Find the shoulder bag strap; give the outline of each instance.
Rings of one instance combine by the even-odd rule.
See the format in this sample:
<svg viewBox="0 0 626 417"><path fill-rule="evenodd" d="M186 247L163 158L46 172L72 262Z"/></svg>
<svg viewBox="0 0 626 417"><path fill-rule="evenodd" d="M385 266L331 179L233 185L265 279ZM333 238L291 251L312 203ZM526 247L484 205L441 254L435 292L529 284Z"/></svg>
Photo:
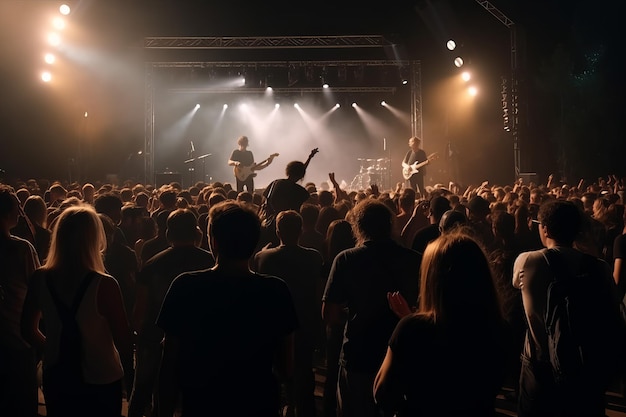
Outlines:
<svg viewBox="0 0 626 417"><path fill-rule="evenodd" d="M95 276L96 272L89 272L82 280L72 302L70 307L66 306L61 300L55 288L51 283L49 277L46 281L47 286L52 298L52 299L59 314L62 319L70 318L74 317L89 285Z"/></svg>

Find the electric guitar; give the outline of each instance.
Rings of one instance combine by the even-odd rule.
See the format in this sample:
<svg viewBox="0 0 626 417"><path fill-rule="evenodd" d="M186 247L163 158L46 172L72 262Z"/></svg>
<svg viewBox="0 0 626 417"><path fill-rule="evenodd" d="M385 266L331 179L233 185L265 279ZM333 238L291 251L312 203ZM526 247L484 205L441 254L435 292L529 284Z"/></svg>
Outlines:
<svg viewBox="0 0 626 417"><path fill-rule="evenodd" d="M438 158L437 152L436 152L429 155L425 161L421 162L416 162L412 164L409 164L405 162L402 162L402 175L405 180L409 180L411 176L419 172L419 169L429 164L433 160Z"/></svg>
<svg viewBox="0 0 626 417"><path fill-rule="evenodd" d="M279 153L273 153L266 159L258 163L249 166L245 166L239 165L234 167L234 173L237 179L242 182L248 179L251 175L256 176L255 170L263 169L259 167L267 162L268 163L266 166L270 164L275 157L279 156Z"/></svg>

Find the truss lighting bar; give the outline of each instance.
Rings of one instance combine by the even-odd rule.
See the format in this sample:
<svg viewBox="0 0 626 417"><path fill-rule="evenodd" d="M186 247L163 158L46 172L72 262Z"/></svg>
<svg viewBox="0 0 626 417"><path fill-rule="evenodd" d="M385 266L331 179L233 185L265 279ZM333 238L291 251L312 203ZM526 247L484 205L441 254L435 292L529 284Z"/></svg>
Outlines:
<svg viewBox="0 0 626 417"><path fill-rule="evenodd" d="M149 49L263 49L299 49L322 48L326 49L333 48L377 48L394 45L384 37L379 35L354 35L352 36L313 36L291 37L150 37L144 38L144 48Z"/></svg>

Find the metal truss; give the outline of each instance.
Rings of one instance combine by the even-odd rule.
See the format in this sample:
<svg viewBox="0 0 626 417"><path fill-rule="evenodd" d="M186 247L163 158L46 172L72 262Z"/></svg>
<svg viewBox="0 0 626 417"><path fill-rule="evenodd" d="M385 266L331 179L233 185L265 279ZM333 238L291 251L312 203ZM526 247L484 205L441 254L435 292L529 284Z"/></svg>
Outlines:
<svg viewBox="0 0 626 417"><path fill-rule="evenodd" d="M267 88L246 88L236 87L230 88L210 87L208 88L171 88L166 91L171 93L188 94L240 94L244 93L249 94L266 94ZM335 93L395 93L396 87L333 87L332 90ZM321 87L280 87L271 89L275 93L323 93L324 89Z"/></svg>
<svg viewBox="0 0 626 417"><path fill-rule="evenodd" d="M311 36L289 37L273 37L269 36L261 37L148 37L144 39L144 49L150 49L276 49L303 49L320 48L324 49L337 48L377 48L393 45L385 37L378 35L353 35L351 36Z"/></svg>
<svg viewBox="0 0 626 417"><path fill-rule="evenodd" d="M269 60L202 61L172 61L144 62L145 79L144 179L146 183L155 181L154 158L155 123L156 76L170 68L236 68L240 69L287 68L311 68L352 66L371 67L394 67L405 73L409 80L411 91L411 130L413 135L423 137L422 118L421 69L419 61L375 59L333 60ZM384 37L377 35L353 36L262 37L152 37L144 39L144 49L178 50L237 49L327 49L350 48L381 48L394 45ZM164 87L169 93L182 94L218 94L222 93L241 94L257 94L265 92L265 88L227 88L221 87L193 88L180 88ZM347 86L335 85L333 91L339 93L394 93L397 88L386 86ZM289 87L273 87L275 93L287 93L312 94L324 92L321 87Z"/></svg>
<svg viewBox="0 0 626 417"><path fill-rule="evenodd" d="M523 95L522 91L521 62L518 51L520 44L518 37L518 29L515 23L487 0L476 0L484 9L490 13L509 29L510 35L511 84L511 131L513 140L514 160L514 171L515 179L519 178L522 171L521 144L521 125L520 120L525 110L520 102L520 96Z"/></svg>
<svg viewBox="0 0 626 417"><path fill-rule="evenodd" d="M403 60L335 60L309 61L297 60L289 61L282 60L278 61L217 61L201 62L197 61L175 62L151 62L152 68L251 68L287 68L291 66L314 67L329 67L352 66L374 66L407 67L413 63L413 61Z"/></svg>

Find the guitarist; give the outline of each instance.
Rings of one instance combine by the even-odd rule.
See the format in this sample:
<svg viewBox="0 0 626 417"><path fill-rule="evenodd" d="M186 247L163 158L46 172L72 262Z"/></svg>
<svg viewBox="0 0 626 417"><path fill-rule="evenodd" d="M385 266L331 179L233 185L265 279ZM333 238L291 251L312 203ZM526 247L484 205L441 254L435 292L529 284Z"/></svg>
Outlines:
<svg viewBox="0 0 626 417"><path fill-rule="evenodd" d="M424 150L420 148L421 144L421 139L415 136L409 138L408 143L410 149L405 156L403 162L410 165L418 162L418 163L428 160L427 156ZM416 191L420 192L423 198L425 192L424 187L424 179L425 169L423 166L418 172L413 174L409 179L410 187Z"/></svg>
<svg viewBox="0 0 626 417"><path fill-rule="evenodd" d="M255 164L253 153L247 149L249 141L247 136L240 136L237 141L238 148L233 151L227 164L234 167L239 166L249 167L255 165L255 166L255 171L263 169L270 165L273 159L271 158L256 165ZM236 177L236 183L237 191L239 192L243 191L245 186L247 191L254 193L254 175L250 174L244 181Z"/></svg>

